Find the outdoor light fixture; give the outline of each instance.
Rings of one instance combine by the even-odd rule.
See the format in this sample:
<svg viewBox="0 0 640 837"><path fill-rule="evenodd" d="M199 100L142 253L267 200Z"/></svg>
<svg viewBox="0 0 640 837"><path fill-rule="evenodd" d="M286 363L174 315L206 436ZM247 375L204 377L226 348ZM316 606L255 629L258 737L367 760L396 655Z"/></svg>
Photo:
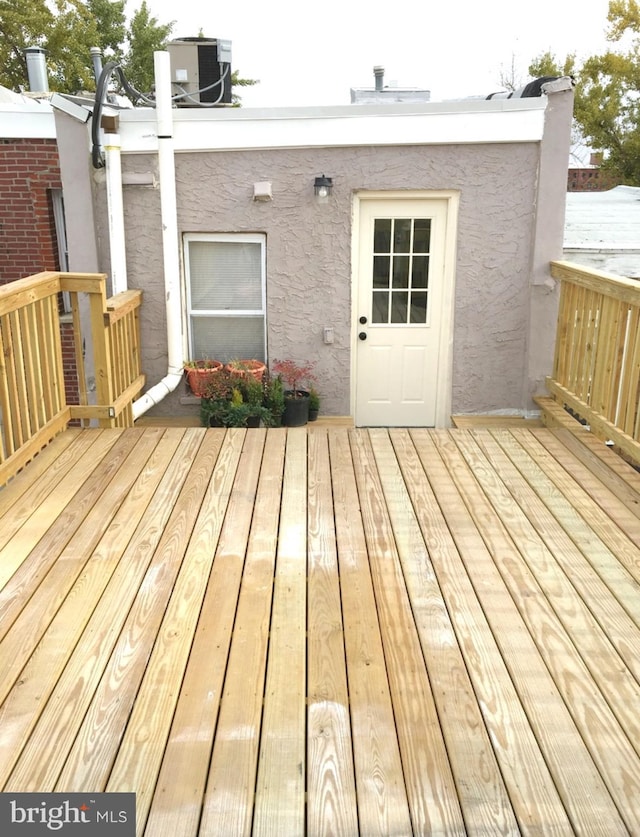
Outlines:
<svg viewBox="0 0 640 837"><path fill-rule="evenodd" d="M323 175L315 178L314 187L315 196L321 201L323 201L327 199L331 193L332 187L332 179Z"/></svg>

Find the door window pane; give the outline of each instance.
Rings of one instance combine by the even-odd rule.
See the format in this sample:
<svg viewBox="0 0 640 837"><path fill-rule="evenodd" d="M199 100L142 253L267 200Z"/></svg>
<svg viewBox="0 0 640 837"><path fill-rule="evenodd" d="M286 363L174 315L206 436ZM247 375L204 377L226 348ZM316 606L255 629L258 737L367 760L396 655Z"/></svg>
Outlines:
<svg viewBox="0 0 640 837"><path fill-rule="evenodd" d="M375 219L374 224L374 253L391 253L391 231L392 219Z"/></svg>
<svg viewBox="0 0 640 837"><path fill-rule="evenodd" d="M372 289L372 324L426 324L428 317L428 284L431 219L427 218L374 219L374 243Z"/></svg>
<svg viewBox="0 0 640 837"><path fill-rule="evenodd" d="M408 300L409 296L408 292L392 292L392 299L391 323L398 324L405 324L407 320Z"/></svg>
<svg viewBox="0 0 640 837"><path fill-rule="evenodd" d="M427 321L427 292L413 292L411 296L411 303L410 322L413 324L425 324Z"/></svg>
<svg viewBox="0 0 640 837"><path fill-rule="evenodd" d="M374 256L373 287L378 289L389 288L389 283L390 268L391 256Z"/></svg>
<svg viewBox="0 0 640 837"><path fill-rule="evenodd" d="M409 267L410 261L409 256L395 256L393 263L393 288L409 288Z"/></svg>
<svg viewBox="0 0 640 837"><path fill-rule="evenodd" d="M394 252L399 253L406 253L410 252L411 236L411 229L412 223L411 219L394 219Z"/></svg>
<svg viewBox="0 0 640 837"><path fill-rule="evenodd" d="M426 253L430 252L430 237L431 219L414 219L414 236L413 253Z"/></svg>
<svg viewBox="0 0 640 837"><path fill-rule="evenodd" d="M411 284L412 288L428 288L428 280L429 256L414 256L412 264L412 279Z"/></svg>
<svg viewBox="0 0 640 837"><path fill-rule="evenodd" d="M385 291L374 291L372 303L372 322L377 324L389 322L389 315L388 311L389 301L389 293Z"/></svg>

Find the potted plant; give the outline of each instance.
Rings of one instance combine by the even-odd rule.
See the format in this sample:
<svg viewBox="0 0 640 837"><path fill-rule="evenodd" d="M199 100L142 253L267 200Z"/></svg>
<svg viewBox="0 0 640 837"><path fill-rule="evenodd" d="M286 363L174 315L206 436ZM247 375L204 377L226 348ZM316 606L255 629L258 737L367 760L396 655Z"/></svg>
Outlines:
<svg viewBox="0 0 640 837"><path fill-rule="evenodd" d="M263 402L265 407L269 412L269 418L266 424L277 427L281 426L285 405L284 386L280 375L272 375L267 373L264 380L264 393Z"/></svg>
<svg viewBox="0 0 640 837"><path fill-rule="evenodd" d="M289 387L284 390L285 406L283 417L283 424L291 427L304 425L308 422L309 400L309 391L303 387L310 384L314 379L314 363L300 364L300 365L291 360L276 360L273 365L274 371L283 378L283 382Z"/></svg>
<svg viewBox="0 0 640 837"><path fill-rule="evenodd" d="M271 415L269 410L263 405L264 395L263 383L251 374L249 374L238 380L238 387L247 410L247 419L246 424L250 427L259 427L262 420L267 423Z"/></svg>
<svg viewBox="0 0 640 837"><path fill-rule="evenodd" d="M267 426L272 422L271 410L263 405L263 385L254 376L239 377L225 368L220 371L204 389L204 395L201 401L201 421L204 426L245 427L259 427L262 420Z"/></svg>
<svg viewBox="0 0 640 837"><path fill-rule="evenodd" d="M312 422L317 420L319 412L320 402L319 394L314 385L311 385L309 389L309 421Z"/></svg>
<svg viewBox="0 0 640 837"><path fill-rule="evenodd" d="M201 422L203 426L226 426L233 390L233 380L227 370L221 369L204 385L201 400Z"/></svg>
<svg viewBox="0 0 640 837"><path fill-rule="evenodd" d="M222 370L223 364L216 360L202 359L185 362L183 366L188 385L193 394L201 398L207 385L213 378L217 374Z"/></svg>
<svg viewBox="0 0 640 837"><path fill-rule="evenodd" d="M261 361L253 359L247 360L239 360L235 359L230 361L226 364L226 368L231 374L241 378L252 376L261 383L266 369L266 365Z"/></svg>

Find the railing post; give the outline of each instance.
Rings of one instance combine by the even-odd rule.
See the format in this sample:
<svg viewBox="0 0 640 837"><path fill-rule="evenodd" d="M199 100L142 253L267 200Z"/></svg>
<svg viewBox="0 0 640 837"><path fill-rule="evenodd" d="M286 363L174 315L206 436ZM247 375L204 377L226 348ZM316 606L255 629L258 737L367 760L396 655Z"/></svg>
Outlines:
<svg viewBox="0 0 640 837"><path fill-rule="evenodd" d="M100 292L92 292L89 296L91 329L92 331L97 403L101 405L112 405L114 401L114 386L111 359L110 332L109 325L105 322L106 300L105 284L103 280ZM115 417L98 419L100 427L116 427Z"/></svg>

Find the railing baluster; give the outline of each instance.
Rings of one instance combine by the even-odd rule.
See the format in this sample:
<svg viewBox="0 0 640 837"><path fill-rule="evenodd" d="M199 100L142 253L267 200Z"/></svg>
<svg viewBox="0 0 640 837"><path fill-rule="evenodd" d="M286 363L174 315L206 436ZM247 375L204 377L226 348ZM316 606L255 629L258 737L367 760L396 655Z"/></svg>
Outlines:
<svg viewBox="0 0 640 837"><path fill-rule="evenodd" d="M551 275L562 282L553 373L547 380L547 385L555 398L588 422L595 433L614 442L636 460L640 462L640 283L612 276L565 262L552 262Z"/></svg>
<svg viewBox="0 0 640 837"><path fill-rule="evenodd" d="M131 426L133 422L132 402L145 384L140 365L138 312L141 301L141 292L129 291L108 302L105 295L106 276L102 275L46 272L0 287L0 486L5 483L76 416L85 423L95 419L103 426ZM79 405L68 405L65 391L61 329L57 295L64 290L71 295L76 366L78 375ZM86 382L85 345L92 347L96 378L97 404L89 404ZM90 335L84 333L80 294L87 294Z"/></svg>

